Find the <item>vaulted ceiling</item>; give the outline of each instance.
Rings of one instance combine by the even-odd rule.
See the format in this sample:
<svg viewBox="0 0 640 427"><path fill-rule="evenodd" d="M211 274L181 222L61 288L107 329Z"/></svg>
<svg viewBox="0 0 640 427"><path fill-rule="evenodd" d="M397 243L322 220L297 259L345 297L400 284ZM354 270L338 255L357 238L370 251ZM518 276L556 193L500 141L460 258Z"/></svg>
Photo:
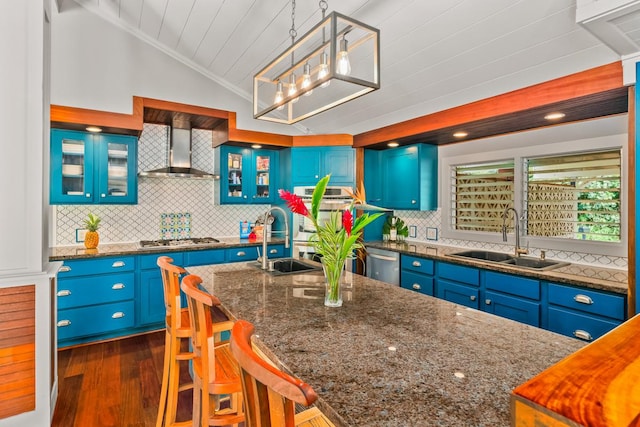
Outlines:
<svg viewBox="0 0 640 427"><path fill-rule="evenodd" d="M380 29L381 37L381 89L299 123L303 130L312 133L344 133L357 134L387 125L475 101L619 60L621 56L576 22L576 0L328 0L328 11L337 11ZM253 75L290 45L291 0L74 0L79 4L128 31L251 101ZM321 13L317 1L296 0L295 23L298 35L302 35L320 21Z"/></svg>

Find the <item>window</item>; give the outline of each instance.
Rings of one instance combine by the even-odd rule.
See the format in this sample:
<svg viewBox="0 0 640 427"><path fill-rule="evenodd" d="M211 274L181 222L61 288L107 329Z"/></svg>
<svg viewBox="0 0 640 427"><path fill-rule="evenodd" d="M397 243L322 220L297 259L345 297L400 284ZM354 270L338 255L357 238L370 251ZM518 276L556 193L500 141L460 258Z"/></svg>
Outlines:
<svg viewBox="0 0 640 427"><path fill-rule="evenodd" d="M527 214L526 235L533 236L613 242L621 242L621 154L619 149L600 152L585 153L539 158L524 159L524 167L527 177L524 201Z"/></svg>
<svg viewBox="0 0 640 427"><path fill-rule="evenodd" d="M507 161L494 163L458 165L452 167L450 220L453 229L461 231L500 232L502 224L502 214L506 208L514 205L514 161Z"/></svg>

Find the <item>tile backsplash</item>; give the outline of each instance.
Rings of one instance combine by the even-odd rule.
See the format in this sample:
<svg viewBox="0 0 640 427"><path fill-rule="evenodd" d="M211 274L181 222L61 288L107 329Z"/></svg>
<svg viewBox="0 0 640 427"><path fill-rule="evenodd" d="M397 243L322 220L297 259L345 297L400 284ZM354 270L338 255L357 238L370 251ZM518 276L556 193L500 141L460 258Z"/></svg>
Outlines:
<svg viewBox="0 0 640 427"><path fill-rule="evenodd" d="M132 242L162 238L162 214L183 214L179 221L186 221L185 213L189 215L189 230L191 237L230 237L239 235L238 223L242 220L254 222L270 205L215 205L213 196L220 186L218 180L204 179L156 178L140 177L138 181L138 205L53 205L53 235L52 245L77 245L75 229L83 228L83 220L90 211L101 217L100 243ZM139 170L149 170L166 166L168 127L160 125L145 125L138 147ZM209 172L214 172L214 151L211 147L211 131L193 129L192 167ZM173 222L165 231L186 234L185 227L176 226Z"/></svg>

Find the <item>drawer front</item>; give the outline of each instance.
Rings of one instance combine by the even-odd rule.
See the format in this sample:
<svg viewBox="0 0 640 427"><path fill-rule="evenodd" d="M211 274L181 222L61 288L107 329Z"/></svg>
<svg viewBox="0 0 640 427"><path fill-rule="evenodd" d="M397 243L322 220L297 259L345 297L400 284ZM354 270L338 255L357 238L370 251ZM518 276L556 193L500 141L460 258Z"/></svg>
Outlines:
<svg viewBox="0 0 640 427"><path fill-rule="evenodd" d="M432 275L434 274L434 264L435 264L433 260L410 256L405 255L401 255L401 268L404 270L408 270L423 274Z"/></svg>
<svg viewBox="0 0 640 427"><path fill-rule="evenodd" d="M483 310L496 315L530 325L540 327L541 307L540 303L487 291L483 303Z"/></svg>
<svg viewBox="0 0 640 427"><path fill-rule="evenodd" d="M285 250L284 245L269 245L267 250L268 256L269 259L276 258L281 258L285 256ZM261 247L260 250L262 250Z"/></svg>
<svg viewBox="0 0 640 427"><path fill-rule="evenodd" d="M74 338L101 334L107 332L133 327L135 319L133 301L127 301L101 305L62 310L58 312L57 330L59 341Z"/></svg>
<svg viewBox="0 0 640 427"><path fill-rule="evenodd" d="M190 251L185 253L185 266L192 266L223 263L225 262L225 249L209 249L211 250L194 251Z"/></svg>
<svg viewBox="0 0 640 427"><path fill-rule="evenodd" d="M461 285L442 280L437 280L437 296L442 299L472 308L479 309L479 289L468 286Z"/></svg>
<svg viewBox="0 0 640 427"><path fill-rule="evenodd" d="M540 282L537 280L489 271L485 271L485 288L536 300L540 300L541 294L541 289Z"/></svg>
<svg viewBox="0 0 640 427"><path fill-rule="evenodd" d="M434 277L420 274L418 274L404 270L401 273L401 281L400 286L403 288L413 290L427 295L434 296Z"/></svg>
<svg viewBox="0 0 640 427"><path fill-rule="evenodd" d="M57 304L59 310L83 306L100 304L110 302L134 299L135 273L124 273L122 274L111 274L107 275L82 277L59 280L57 284Z"/></svg>
<svg viewBox="0 0 640 427"><path fill-rule="evenodd" d="M258 247L241 247L239 248L231 248L227 249L227 258L228 262L251 261L255 261L258 257L258 251L255 249ZM260 247L260 252L262 251Z"/></svg>
<svg viewBox="0 0 640 427"><path fill-rule="evenodd" d="M593 341L623 323L619 321L601 319L584 314L573 312L559 308L549 307L548 312L548 329L561 334L581 339L585 341Z"/></svg>
<svg viewBox="0 0 640 427"><path fill-rule="evenodd" d="M437 267L437 273L438 277L452 280L476 286L479 286L479 270L476 268L440 262Z"/></svg>
<svg viewBox="0 0 640 427"><path fill-rule="evenodd" d="M155 269L159 268L157 264L157 259L162 256L166 256L172 259L174 265L182 266L184 263L184 252L160 252L146 255L139 255L139 261L140 269L144 270L147 269Z"/></svg>
<svg viewBox="0 0 640 427"><path fill-rule="evenodd" d="M111 273L131 271L135 269L135 256L124 256L122 257L104 257L87 260L65 260L58 273L58 278L73 277L85 275L91 275Z"/></svg>
<svg viewBox="0 0 640 427"><path fill-rule="evenodd" d="M549 303L589 313L621 320L625 320L625 298L621 295L614 295L601 292L551 283L549 283L548 292Z"/></svg>

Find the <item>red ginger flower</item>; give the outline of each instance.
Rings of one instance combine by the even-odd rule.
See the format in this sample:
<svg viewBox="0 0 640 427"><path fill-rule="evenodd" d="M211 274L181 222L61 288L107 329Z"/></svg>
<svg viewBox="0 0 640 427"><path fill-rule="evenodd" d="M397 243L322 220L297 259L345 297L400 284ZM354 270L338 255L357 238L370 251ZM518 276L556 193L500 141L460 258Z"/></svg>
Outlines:
<svg viewBox="0 0 640 427"><path fill-rule="evenodd" d="M309 216L309 212L303 200L298 196L286 190L280 189L278 192L280 197L287 202L287 205L292 212L295 213L300 214L304 216Z"/></svg>
<svg viewBox="0 0 640 427"><path fill-rule="evenodd" d="M351 234L352 229L353 225L353 216L350 210L346 209L343 213L342 222L343 228L345 229L347 236L350 236Z"/></svg>

